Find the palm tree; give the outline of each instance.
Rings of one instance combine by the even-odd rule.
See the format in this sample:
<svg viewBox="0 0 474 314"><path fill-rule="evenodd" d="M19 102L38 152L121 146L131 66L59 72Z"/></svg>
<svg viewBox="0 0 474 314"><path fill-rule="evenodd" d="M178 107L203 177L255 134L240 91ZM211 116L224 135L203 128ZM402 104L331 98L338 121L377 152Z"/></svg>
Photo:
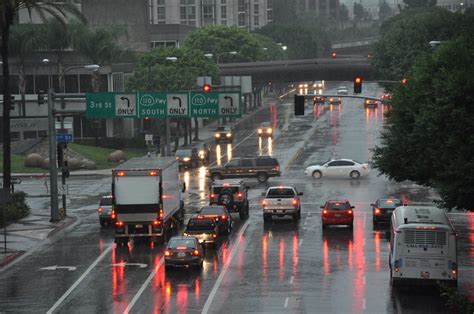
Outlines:
<svg viewBox="0 0 474 314"><path fill-rule="evenodd" d="M9 53L9 41L11 28L13 25L18 11L25 9L30 13L35 12L39 15L42 20L45 20L47 15L51 16L56 19L63 21L67 17L65 13L70 13L78 17L83 18L78 8L73 4L77 1L71 0L63 0L61 3L54 0L1 0L0 5L1 47L3 78L3 97L4 101L3 106L3 189L9 191L11 186L11 153L10 114L10 105L11 105L9 85L9 65L8 61Z"/></svg>
<svg viewBox="0 0 474 314"><path fill-rule="evenodd" d="M21 98L21 109L22 115L25 115L25 91L26 87L25 70L25 62L26 58L35 48L37 49L42 46L42 38L40 35L40 30L35 25L31 24L23 24L19 25L16 25L11 28L10 41L9 40L10 50L18 57L18 65L19 83Z"/></svg>

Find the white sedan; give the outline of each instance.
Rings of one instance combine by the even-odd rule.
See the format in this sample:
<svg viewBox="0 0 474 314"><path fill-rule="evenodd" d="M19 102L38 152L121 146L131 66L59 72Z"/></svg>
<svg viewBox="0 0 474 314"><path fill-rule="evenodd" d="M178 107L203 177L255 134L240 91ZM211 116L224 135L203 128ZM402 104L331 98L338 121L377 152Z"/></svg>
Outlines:
<svg viewBox="0 0 474 314"><path fill-rule="evenodd" d="M348 93L348 88L344 86L341 86L337 88L337 94L343 94L347 95Z"/></svg>
<svg viewBox="0 0 474 314"><path fill-rule="evenodd" d="M347 159L337 159L328 161L322 164L313 165L306 168L305 173L306 175L311 176L316 179L323 177L346 177L356 179L362 176L367 176L369 173L369 165L366 163L361 163L353 160Z"/></svg>

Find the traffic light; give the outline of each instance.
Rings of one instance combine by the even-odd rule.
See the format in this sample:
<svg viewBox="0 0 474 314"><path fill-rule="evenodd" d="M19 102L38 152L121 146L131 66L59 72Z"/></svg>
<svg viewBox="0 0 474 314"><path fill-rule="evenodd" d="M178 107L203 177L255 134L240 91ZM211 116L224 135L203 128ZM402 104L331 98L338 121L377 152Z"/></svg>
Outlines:
<svg viewBox="0 0 474 314"><path fill-rule="evenodd" d="M44 104L45 100L45 96L44 91L40 90L38 90L37 99L38 105L40 105Z"/></svg>
<svg viewBox="0 0 474 314"><path fill-rule="evenodd" d="M373 56L371 52L370 51L367 55L367 59L369 60L372 59L372 55Z"/></svg>
<svg viewBox="0 0 474 314"><path fill-rule="evenodd" d="M337 54L336 51L332 51L331 56L333 57L331 58L336 58Z"/></svg>
<svg viewBox="0 0 474 314"><path fill-rule="evenodd" d="M205 84L202 86L202 90L205 92L211 92L212 88L211 84Z"/></svg>
<svg viewBox="0 0 474 314"><path fill-rule="evenodd" d="M143 120L143 127L145 131L150 131L151 129L151 119L149 117L145 117Z"/></svg>
<svg viewBox="0 0 474 314"><path fill-rule="evenodd" d="M295 93L294 100L294 107L295 115L304 115L305 105L305 97L302 95L296 95Z"/></svg>
<svg viewBox="0 0 474 314"><path fill-rule="evenodd" d="M407 84L407 79L405 78L404 77L401 81L402 84Z"/></svg>
<svg viewBox="0 0 474 314"><path fill-rule="evenodd" d="M358 76L357 75L354 79L354 91L353 89L354 94L360 94L362 91L362 77Z"/></svg>

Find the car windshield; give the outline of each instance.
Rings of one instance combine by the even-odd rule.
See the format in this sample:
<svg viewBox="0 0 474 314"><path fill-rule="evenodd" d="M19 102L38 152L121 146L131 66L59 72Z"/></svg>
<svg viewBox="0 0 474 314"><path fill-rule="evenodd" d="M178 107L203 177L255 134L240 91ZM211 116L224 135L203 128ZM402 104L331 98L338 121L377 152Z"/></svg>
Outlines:
<svg viewBox="0 0 474 314"><path fill-rule="evenodd" d="M348 203L331 202L327 204L327 209L332 210L347 210L351 209L350 204Z"/></svg>
<svg viewBox="0 0 474 314"><path fill-rule="evenodd" d="M218 127L217 127L216 131L227 131L228 129L228 128L224 126L220 126Z"/></svg>
<svg viewBox="0 0 474 314"><path fill-rule="evenodd" d="M175 156L191 156L192 154L192 150L190 149L180 149L175 152Z"/></svg>
<svg viewBox="0 0 474 314"><path fill-rule="evenodd" d="M111 197L105 197L100 200L100 206L108 206L112 205L113 202Z"/></svg>
<svg viewBox="0 0 474 314"><path fill-rule="evenodd" d="M396 199L381 199L379 202L379 206L385 208L395 208L402 205L402 203L400 200Z"/></svg>
<svg viewBox="0 0 474 314"><path fill-rule="evenodd" d="M196 240L194 239L171 239L168 245L169 248L183 247L192 248L196 247Z"/></svg>
<svg viewBox="0 0 474 314"><path fill-rule="evenodd" d="M186 230L192 231L197 230L207 231L214 230L215 226L215 222L211 219L203 219L198 218L196 219L190 219L187 226Z"/></svg>
<svg viewBox="0 0 474 314"><path fill-rule="evenodd" d="M199 214L202 215L221 215L225 214L225 209L222 207L204 207L200 210Z"/></svg>
<svg viewBox="0 0 474 314"><path fill-rule="evenodd" d="M270 189L267 194L267 198L291 198L295 196L294 190L290 188L278 188L274 189Z"/></svg>

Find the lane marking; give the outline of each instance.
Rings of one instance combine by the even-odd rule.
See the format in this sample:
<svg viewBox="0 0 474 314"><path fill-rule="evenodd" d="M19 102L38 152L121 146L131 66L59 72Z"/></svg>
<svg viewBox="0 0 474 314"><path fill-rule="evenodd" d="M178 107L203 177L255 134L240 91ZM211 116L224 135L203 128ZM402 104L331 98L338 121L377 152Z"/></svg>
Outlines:
<svg viewBox="0 0 474 314"><path fill-rule="evenodd" d="M364 276L363 279L363 284L365 287L366 281L366 276Z"/></svg>
<svg viewBox="0 0 474 314"><path fill-rule="evenodd" d="M112 249L115 244L112 243L112 244L107 247L99 256L87 269L79 278L54 304L47 312L47 314L50 314L54 312L61 304L84 279L95 267Z"/></svg>
<svg viewBox="0 0 474 314"><path fill-rule="evenodd" d="M303 239L300 239L299 242L299 246L301 246L303 241Z"/></svg>
<svg viewBox="0 0 474 314"><path fill-rule="evenodd" d="M231 263L236 253L238 248L242 242L242 238L243 234L251 222L249 218L246 223L242 227L237 236L238 241L233 247L228 259L227 259L226 263L220 273L204 305L203 309L201 313L203 314L207 314L212 304L214 298Z"/></svg>
<svg viewBox="0 0 474 314"><path fill-rule="evenodd" d="M128 314L133 307L144 291L145 289L156 274L164 262L164 257L162 257L154 269L150 274L137 292L124 311L124 314Z"/></svg>
<svg viewBox="0 0 474 314"><path fill-rule="evenodd" d="M366 310L366 300L364 297L363 301L363 305L362 303L363 310Z"/></svg>
<svg viewBox="0 0 474 314"><path fill-rule="evenodd" d="M294 280L294 276L291 276L290 280L290 284L293 284Z"/></svg>
<svg viewBox="0 0 474 314"><path fill-rule="evenodd" d="M286 297L284 307L287 308L288 307L289 297Z"/></svg>

